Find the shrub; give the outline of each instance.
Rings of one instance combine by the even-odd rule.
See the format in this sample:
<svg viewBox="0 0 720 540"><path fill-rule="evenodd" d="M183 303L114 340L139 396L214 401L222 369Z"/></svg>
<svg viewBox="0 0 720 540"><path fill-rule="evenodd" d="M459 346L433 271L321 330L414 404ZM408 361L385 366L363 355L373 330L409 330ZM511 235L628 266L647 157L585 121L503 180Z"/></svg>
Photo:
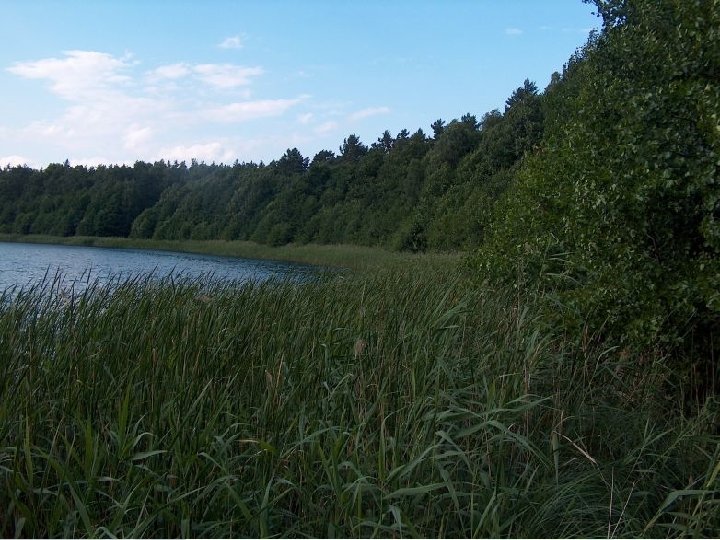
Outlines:
<svg viewBox="0 0 720 540"><path fill-rule="evenodd" d="M713 358L720 323L720 266L717 259L720 248L720 185L717 178L720 161L720 87L716 84L720 68L720 13L716 1L598 0L597 4L604 26L569 63L561 80L549 88L543 97L547 121L543 142L535 154L526 159L514 186L496 212L489 239L474 260L483 275L507 280L521 278L541 289L553 289L561 309L553 308L553 316L574 332L584 328L637 349L658 345L669 348L693 349L705 375L718 377Z"/></svg>

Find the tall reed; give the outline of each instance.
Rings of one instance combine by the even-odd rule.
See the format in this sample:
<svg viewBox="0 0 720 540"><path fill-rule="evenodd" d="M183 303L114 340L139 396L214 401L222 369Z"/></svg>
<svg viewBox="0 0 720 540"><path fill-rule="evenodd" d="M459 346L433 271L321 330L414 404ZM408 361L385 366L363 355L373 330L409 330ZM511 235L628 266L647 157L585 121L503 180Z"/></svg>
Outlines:
<svg viewBox="0 0 720 540"><path fill-rule="evenodd" d="M673 381L660 358L631 358L617 350L570 347L537 323L532 302L506 290L473 290L458 272L444 273L414 265L405 270L328 277L303 284L276 281L244 284L130 280L111 287L93 286L79 294L61 293L49 282L0 300L0 533L4 536L217 536L648 536L720 534L718 404L709 399L692 418L684 417L658 392Z"/></svg>

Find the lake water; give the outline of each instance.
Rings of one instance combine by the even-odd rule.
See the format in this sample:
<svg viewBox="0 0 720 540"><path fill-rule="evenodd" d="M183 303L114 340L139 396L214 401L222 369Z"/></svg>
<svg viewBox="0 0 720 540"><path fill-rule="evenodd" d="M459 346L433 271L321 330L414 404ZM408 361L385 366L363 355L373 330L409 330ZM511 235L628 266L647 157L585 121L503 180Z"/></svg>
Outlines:
<svg viewBox="0 0 720 540"><path fill-rule="evenodd" d="M317 267L299 264L154 250L121 249L0 242L0 292L13 287L24 288L37 284L47 275L50 279L61 274L63 287L73 287L77 292L93 282L108 283L133 277L151 275L157 279L171 276L181 278L198 278L244 282L252 280L263 281L272 278L307 279L317 272Z"/></svg>

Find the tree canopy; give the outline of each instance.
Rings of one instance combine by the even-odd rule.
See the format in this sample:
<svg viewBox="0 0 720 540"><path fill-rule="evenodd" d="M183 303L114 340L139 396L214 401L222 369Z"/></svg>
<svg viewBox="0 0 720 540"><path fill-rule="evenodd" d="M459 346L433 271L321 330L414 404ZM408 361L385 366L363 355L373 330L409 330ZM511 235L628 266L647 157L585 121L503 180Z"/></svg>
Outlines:
<svg viewBox="0 0 720 540"><path fill-rule="evenodd" d="M556 292L556 303L552 309L556 322L579 333L610 337L632 347L691 347L706 366L705 376L712 378L714 369L705 359L716 349L720 318L720 225L720 190L717 177L720 164L720 85L720 12L716 1L596 0L596 6L603 19L602 31L574 56L541 99L545 130L536 150L523 161L514 182L493 215L492 232L475 259L478 271L502 280L520 275L531 285ZM513 95L505 114L510 124L511 111L527 98ZM534 137L523 119L518 122L518 137Z"/></svg>

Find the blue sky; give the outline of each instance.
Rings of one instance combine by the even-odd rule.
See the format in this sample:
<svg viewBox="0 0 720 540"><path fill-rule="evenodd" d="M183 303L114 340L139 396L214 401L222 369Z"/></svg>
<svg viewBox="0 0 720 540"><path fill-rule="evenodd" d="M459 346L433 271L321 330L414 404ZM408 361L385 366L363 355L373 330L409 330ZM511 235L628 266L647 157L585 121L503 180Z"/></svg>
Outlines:
<svg viewBox="0 0 720 540"><path fill-rule="evenodd" d="M480 118L487 111L503 107L504 101L527 77L542 89L599 23L591 5L575 0L344 1L210 1L10 0L3 3L0 56L0 164L26 163L35 168L69 159L72 164L131 163L137 160L202 160L208 162L271 161L293 146L310 158L321 149L337 150L344 137L353 132L369 145L387 129L394 135L402 129L431 131L430 124L439 117L447 121L469 112Z"/></svg>

